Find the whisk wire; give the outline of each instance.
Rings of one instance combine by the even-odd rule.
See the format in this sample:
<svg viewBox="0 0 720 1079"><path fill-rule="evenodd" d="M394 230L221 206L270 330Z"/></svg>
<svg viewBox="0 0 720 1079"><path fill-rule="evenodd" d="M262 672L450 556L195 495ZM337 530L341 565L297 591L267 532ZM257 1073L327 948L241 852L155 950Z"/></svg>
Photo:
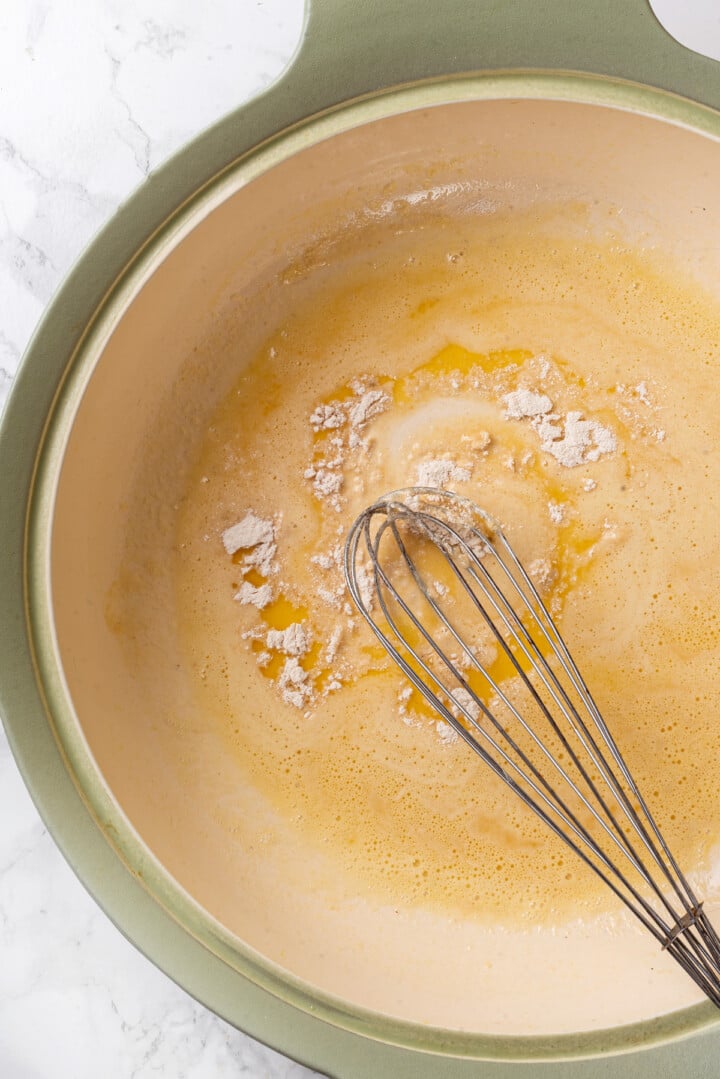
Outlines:
<svg viewBox="0 0 720 1079"><path fill-rule="evenodd" d="M597 787L593 783L583 765L515 655L467 581L460 568L441 547L441 552L495 637L497 642L523 682L617 832L615 836L567 772L552 755L543 741L526 721L485 668L472 653L467 653L476 669L482 673L496 695L531 738L548 761L605 831L631 861L634 867L651 883L638 856ZM477 565L485 580L481 580L471 563L469 572L497 613L516 644L529 661L531 656L515 629L515 624L522 628L536 654L536 658L548 671L563 697L559 697L540 670L540 675L569 724L575 729L569 698L527 631L522 621L508 605L486 568L477 562L475 553L451 525L446 524L447 530L471 561ZM376 556L385 527L389 527L417 586L438 617L460 646L464 648L462 638L426 588L399 534L395 518L387 525L381 526L375 540ZM578 821L564 802L560 802L553 790L502 727L478 699L478 704L544 787L568 815L576 826ZM440 651L435 642L403 603L403 607L428 642L447 665L449 661ZM436 518L423 514L421 519L437 528L441 524ZM466 692L473 692L455 669L451 668ZM595 764L604 771L604 761L590 752ZM579 734L585 748L589 748L583 737ZM513 622L506 617L506 608Z"/></svg>
<svg viewBox="0 0 720 1079"><path fill-rule="evenodd" d="M670 850L539 592L495 521L467 500L431 489L412 489L388 496L360 515L349 535L345 552L345 573L351 596L382 645L425 701L521 800L592 869L720 1008L720 940ZM487 632L527 699L520 705L468 642L447 608L458 603L437 602L403 536L432 543L458 586L458 593ZM383 563L382 549L387 535L417 596L405 596ZM361 539L371 566L372 596L364 595L358 580ZM539 715L568 759L565 765L528 717L528 710ZM637 885L603 847L590 826L595 825L639 879ZM459 650L459 658L450 654L426 624L430 613L442 632ZM466 672L480 674L493 696L487 701L475 690ZM500 708L530 744L527 751L496 713ZM562 793L542 772L543 762L561 785ZM376 597L384 623L372 616L372 597ZM568 804L568 795L578 802L578 810ZM420 597L425 617L415 610ZM577 810L589 814L584 824ZM641 891L647 887L654 902Z"/></svg>
<svg viewBox="0 0 720 1079"><path fill-rule="evenodd" d="M594 787L590 778L580 760L516 657L469 585L459 567L442 551L444 556L495 637L497 642L521 679L583 777L595 794L623 840L624 835L600 793ZM550 764L559 774L614 842L620 844L584 794L518 710L489 672L473 653L467 653L473 666L482 674L497 697L532 740ZM577 818L511 737L505 727L490 713L482 700L476 698L476 703L557 804L567 816L567 823L572 822L574 831L588 838ZM408 555L394 521L390 526L407 565L418 587L434 612L459 645L464 648L462 639L452 623L424 586L413 561ZM402 600L398 597L405 611L439 657L450 669L466 692L472 694L471 687L441 651L422 625L412 614ZM526 657L530 658L524 646L483 584L471 570L472 575L488 597ZM635 868L642 872L642 867L634 852L628 845ZM450 529L470 555L474 557L457 533ZM553 694L570 722L572 717L565 711L564 704ZM375 540L376 549L383 531L381 527ZM386 607L384 612L390 621Z"/></svg>
<svg viewBox="0 0 720 1079"><path fill-rule="evenodd" d="M672 867L687 889L689 899L697 902L682 874L668 846L654 820L609 730L566 645L522 565L502 535L500 541L506 554L510 558L530 589L535 594L539 605L545 616L544 620L537 619L538 628L561 655L564 669L589 712L616 765L620 770L631 792L637 800L658 843ZM632 810L624 790L609 770L607 778L616 790L618 797ZM634 826L641 831L645 841L651 842L643 823L636 813L630 812L630 818ZM579 725L594 750L600 752L591 732L578 714ZM545 663L543 655L530 640L541 663ZM671 874L666 870L669 881L674 885Z"/></svg>
<svg viewBox="0 0 720 1079"><path fill-rule="evenodd" d="M580 840L584 841L603 863L617 875L617 871L566 804L550 786L535 766L519 747L506 730L488 710L482 701L476 699L477 704L509 745L513 749L549 795L549 799L524 773L498 742L493 739L478 725L474 716L464 707L460 706L466 718L478 731L482 737L487 739L506 764L516 772L550 810L554 811L560 819ZM472 692L462 676L439 648L434 640L398 594L397 601L408 615L415 626L466 690ZM492 678L488 675L490 683L505 699L512 713L546 753L545 748L514 707L507 699ZM568 776L550 756L552 762L602 826L607 827ZM420 659L421 667L428 675L448 696L452 697L452 693L426 664ZM381 604L389 624L397 637L401 639L401 634L387 607L380 590ZM383 524L378 531L375 543L376 554L383 531L387 526ZM642 897L624 880L638 902L643 903ZM540 807L532 798L526 800L538 813ZM502 772L505 782L511 782L507 772ZM387 581L383 571L379 568L378 575ZM437 709L437 700L434 696L431 701ZM543 819L549 822L550 818L543 812ZM648 913L655 916L651 908L647 907ZM400 539L399 544L405 550Z"/></svg>
<svg viewBox="0 0 720 1079"><path fill-rule="evenodd" d="M508 733L479 699L475 697L475 702L489 718L496 729L549 795L550 802L495 740L487 739L508 765L513 768L541 799L580 840L584 842L607 868L618 877L634 898L658 924L663 925L656 913L609 860L591 835ZM482 665L469 653L477 669L481 671L513 715L603 829L614 842L618 842L605 823L567 773L552 756L542 742ZM510 658L516 670L569 750L572 757L610 819L615 820L597 789L587 775L577 757L514 656L492 622L489 622L500 644ZM375 537L374 546L376 556L384 531L389 527L421 593L439 615L443 624L449 628L457 641L462 644L461 639L443 611L439 608L426 588L406 550L394 521L381 524ZM472 693L468 684L442 651L396 590L392 590L396 599L415 626L466 691ZM628 851L620 847L649 885L653 883L643 864L618 826L618 833L627 845ZM402 636L383 599L384 612L397 637ZM433 672L423 663L424 668L443 690L452 697L452 692L438 680ZM464 707L463 712L484 738L488 736ZM451 567L467 589L467 584L456 564L451 561ZM438 525L438 520L423 514L423 520ZM668 904L668 911L674 919L677 913ZM530 799L530 803L537 812L539 806ZM469 590L472 599L477 603L477 597ZM479 606L481 613L487 618L484 608ZM447 552L442 552L447 560Z"/></svg>
<svg viewBox="0 0 720 1079"><path fill-rule="evenodd" d="M677 876L676 882L662 858L641 818L637 814L582 718L577 714L578 725L586 737L574 726L573 713L569 713L545 679L543 670L549 674L567 704L573 709L566 692L522 621L512 612L514 620L525 634L537 660L535 668L595 763L607 781L617 793L626 816L650 852L685 908L685 913L679 914L656 885L607 807L606 811L627 849L626 853L668 911L673 921L673 927L667 932L667 926L632 888L633 893L663 930L657 935L665 948L684 931L694 926L702 906L698 901L657 827L569 652L552 619L521 564L503 536L499 535L499 541L513 560L544 617L544 623L529 603L528 609L549 641L551 636L560 647L564 667L598 725L615 761L620 765L650 825ZM590 780L590 786L599 802L604 803L596 786ZM487 580L493 580L484 567L480 567ZM584 772L577 758L573 757L575 764ZM474 579L478 579L471 566L470 572ZM717 938L711 933L711 941ZM508 575L513 584L517 583Z"/></svg>
<svg viewBox="0 0 720 1079"><path fill-rule="evenodd" d="M650 845L668 881L681 899L685 899L678 890L678 886L654 845L641 819L634 810L626 792L613 772L595 738L580 714L574 707L566 691L522 620L511 607L511 615L526 639L533 657L513 629L513 637L527 659L533 662L535 671L561 711L564 718L618 801L626 818L643 842ZM535 588L504 538L500 537L500 542L513 560L544 617L540 616L520 590L510 573L507 578L516 588L543 637L555 651L560 651L562 666L592 717L616 763L622 765L632 791L638 798L646 815L650 815L629 772L626 768L592 698L564 642L557 632L551 617ZM601 804L625 849L624 853L637 865L637 856L624 831L606 804L598 788L590 781L584 768L548 711L543 707L545 715L573 757L573 762L589 784L594 795ZM672 857L656 827L656 833L666 854ZM468 570L474 579L478 579L473 566ZM491 582L493 580L482 565L481 570ZM518 673L528 683L525 674L518 666ZM500 599L508 606L506 597L501 592ZM679 873L676 863L673 868Z"/></svg>

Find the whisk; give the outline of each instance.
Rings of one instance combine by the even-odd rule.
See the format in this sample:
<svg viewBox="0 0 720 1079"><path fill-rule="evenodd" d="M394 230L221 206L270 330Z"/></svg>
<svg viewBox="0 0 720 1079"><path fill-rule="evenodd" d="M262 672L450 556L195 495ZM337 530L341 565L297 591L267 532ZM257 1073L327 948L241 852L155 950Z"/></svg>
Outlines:
<svg viewBox="0 0 720 1079"><path fill-rule="evenodd" d="M595 872L716 1005L720 1008L720 938L669 848L541 596L495 520L471 501L446 491L418 487L390 493L363 512L351 528L345 548L345 577L353 600L381 643L425 701L521 800Z"/></svg>

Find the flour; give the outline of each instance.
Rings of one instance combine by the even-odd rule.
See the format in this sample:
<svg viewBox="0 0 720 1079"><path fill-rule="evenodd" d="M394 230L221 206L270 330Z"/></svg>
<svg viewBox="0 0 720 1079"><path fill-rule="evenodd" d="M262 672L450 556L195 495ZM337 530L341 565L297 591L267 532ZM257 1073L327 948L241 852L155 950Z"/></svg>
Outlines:
<svg viewBox="0 0 720 1079"><path fill-rule="evenodd" d="M413 693L413 686L406 685L398 691L397 698L398 714L404 724L409 727L419 728L421 724L417 718L408 710L408 706Z"/></svg>
<svg viewBox="0 0 720 1079"><path fill-rule="evenodd" d="M355 680L352 634L356 626L344 579L344 539L350 519L333 526L327 512L338 513L370 501L379 483L386 460L375 451L384 438L384 427L373 430L373 421L392 406L395 395L376 379L366 376L354 379L336 400L327 400L312 410L308 422L313 435L312 455L299 471L318 506L325 545L307 553L314 572L312 596L316 611L327 610L320 618L298 618L283 630L273 629L267 615L257 615L255 628L245 634L259 667L280 671L274 681L281 699L309 716L319 701ZM480 399L477 417L482 423L470 422L452 442L440 443L422 457L424 432L403 462L418 486L452 489L454 485L485 481L486 469L506 468L506 484L521 482L539 460L538 449L564 467L573 468L594 463L617 449L618 441L612 430L577 408L566 410L557 399L564 385L563 406L577 388L563 382L561 373L540 355L527 370L541 375L536 388L526 385L504 393L522 377L519 365L506 365L497 380L453 373L446 383L455 394L476 393ZM293 588L277 577L279 516L264 518L249 508L242 518L222 533L223 546L244 578L234 596L239 603L263 613L276 599L293 601ZM537 587L549 592L559 576L554 564L546 558L532 560L527 571ZM375 605L375 574L369 561L356 568L359 597L368 612ZM412 687L404 687L398 698L398 715L408 725L427 727L427 719L410 711ZM545 503L552 524L563 526L572 503L554 497ZM459 688L453 693L454 707L477 719L481 712L473 696ZM625 402L635 400L637 409L649 403L647 385L643 382L622 388ZM479 663L490 667L497 657L497 648L481 640L472 646ZM442 722L431 726L441 741L451 743L458 738L453 728ZM432 581L432 593L440 603L450 590L443 581ZM594 491L598 481L586 475L575 490ZM452 657L459 670L466 670L472 661L466 653ZM518 429L503 429L503 419L524 425L527 433L520 439ZM665 432L645 429L645 436L660 441ZM543 391L550 385L560 387L551 394Z"/></svg>
<svg viewBox="0 0 720 1079"><path fill-rule="evenodd" d="M293 623L284 630L269 630L266 636L266 648L282 652L290 656L301 656L309 652L311 641L310 634L305 623Z"/></svg>
<svg viewBox="0 0 720 1079"><path fill-rule="evenodd" d="M444 720L438 720L435 725L436 734L441 744L448 745L454 744L459 740L459 736L456 730L448 723Z"/></svg>
<svg viewBox="0 0 720 1079"><path fill-rule="evenodd" d="M337 568L342 568L343 560L343 549L340 545L336 545L329 553L322 553L311 556L310 562L327 571Z"/></svg>
<svg viewBox="0 0 720 1079"><path fill-rule="evenodd" d="M278 679L278 684L285 702L293 705L298 708L304 708L308 700L312 695L312 690L307 684L308 674L301 666L296 657L290 657L286 661Z"/></svg>
<svg viewBox="0 0 720 1079"><path fill-rule="evenodd" d="M546 415L537 417L532 424L533 428L537 434L543 445L555 439L562 437L562 427L560 424L561 416L557 413L553 412Z"/></svg>
<svg viewBox="0 0 720 1079"><path fill-rule="evenodd" d="M443 459L433 459L420 463L417 467L417 482L419 486L442 488L446 487L449 482L466 482L470 480L472 474L470 469L459 466L451 460Z"/></svg>
<svg viewBox="0 0 720 1079"><path fill-rule="evenodd" d="M321 499L337 495L343 487L343 478L339 473L331 471L329 468L321 468L315 474L313 478L313 489L317 497Z"/></svg>
<svg viewBox="0 0 720 1079"><path fill-rule="evenodd" d="M346 421L346 414L344 408L338 404L331 405L325 404L320 404L315 410L310 417L310 424L316 432L323 430L329 430L336 429L344 425Z"/></svg>
<svg viewBox="0 0 720 1079"><path fill-rule="evenodd" d="M462 714L466 714L473 720L478 720L481 714L481 709L474 697L463 687L459 687L452 691L450 695L459 707L455 710L457 718Z"/></svg>
<svg viewBox="0 0 720 1079"><path fill-rule="evenodd" d="M503 397L506 418L511 419L533 418L547 413L552 410L552 402L545 394L538 394L526 389L519 389L508 394Z"/></svg>
<svg viewBox="0 0 720 1079"><path fill-rule="evenodd" d="M367 566L359 563L356 568L356 578L361 600L366 610L371 612L374 602L375 578L373 571Z"/></svg>
<svg viewBox="0 0 720 1079"><path fill-rule="evenodd" d="M248 511L241 521L225 530L222 534L222 541L226 551L230 555L235 554L238 550L255 547L255 545L273 543L275 536L275 530L272 520L263 519L255 515L252 511Z"/></svg>
<svg viewBox="0 0 720 1079"><path fill-rule="evenodd" d="M398 693L398 700L402 703L407 704L412 695L413 691L413 687L408 685L403 687Z"/></svg>
<svg viewBox="0 0 720 1079"><path fill-rule="evenodd" d="M357 429L365 424L374 416L385 410L391 402L389 398L382 390L371 390L363 393L359 401L350 408L348 415L348 419L352 428Z"/></svg>
<svg viewBox="0 0 720 1079"><path fill-rule="evenodd" d="M542 558L533 560L527 567L528 574L537 588L544 589L549 587L556 581L557 575L551 564L547 559Z"/></svg>
<svg viewBox="0 0 720 1079"><path fill-rule="evenodd" d="M635 392L638 397L646 406L650 407L651 403L647 386L646 381L642 381L636 385Z"/></svg>
<svg viewBox="0 0 720 1079"><path fill-rule="evenodd" d="M239 591L234 596L235 600L244 605L251 605L261 610L268 606L273 598L273 590L270 584L266 583L259 586L255 586L245 580L240 587Z"/></svg>
<svg viewBox="0 0 720 1079"><path fill-rule="evenodd" d="M548 502L548 510L550 518L552 522L559 525L563 523L565 515L565 510L562 504L552 501Z"/></svg>
<svg viewBox="0 0 720 1079"><path fill-rule="evenodd" d="M356 397L348 400L324 403L316 407L310 417L310 425L316 434L335 431L336 435L324 439L316 445L312 463L304 470L304 478L311 482L313 493L317 500L340 512L346 500L343 493L344 481L342 470L345 464L348 450L356 452L367 448L361 433L370 420L388 408L392 400L384 391L369 384L369 380L356 379L351 386Z"/></svg>
<svg viewBox="0 0 720 1079"><path fill-rule="evenodd" d="M242 564L242 571L245 572L251 568L255 568L262 575L267 577L276 570L274 561L277 550L275 542L259 543L254 549L250 551L244 556Z"/></svg>
<svg viewBox="0 0 720 1079"><path fill-rule="evenodd" d="M317 589L317 595L326 605L340 611L342 604L342 597L344 593L344 587L339 587L333 590L320 585Z"/></svg>
<svg viewBox="0 0 720 1079"><path fill-rule="evenodd" d="M339 576L343 567L343 548L340 544L336 544L326 553L321 553L311 556L310 562L317 566L332 578L339 582L333 589L324 584L316 586L316 595L328 606L340 611L343 606L343 599L346 593L344 578ZM346 604L346 613L352 615L352 608Z"/></svg>
<svg viewBox="0 0 720 1079"><path fill-rule="evenodd" d="M472 435L462 435L460 441L462 445L467 447L473 453L485 456L492 444L492 437L488 431L482 430L476 432Z"/></svg>
<svg viewBox="0 0 720 1079"><path fill-rule="evenodd" d="M222 532L222 543L228 555L235 556L240 550L244 552L238 568L243 577L250 570L254 570L265 578L276 572L275 558L277 551L276 537L277 525L273 520L259 517L252 511L247 511L245 515L239 522ZM241 604L256 607L259 611L268 606L273 598L273 588L267 581L256 586L245 579L233 598Z"/></svg>
<svg viewBox="0 0 720 1079"><path fill-rule="evenodd" d="M617 449L617 441L614 433L595 420L584 420L582 412L572 411L567 413L563 427L559 424L545 424L539 429L543 439L541 447L543 451L550 454L563 466L570 468L599 460L600 456L612 453Z"/></svg>
<svg viewBox="0 0 720 1079"><path fill-rule="evenodd" d="M337 625L333 631L326 647L323 653L323 660L328 664L332 664L336 658L343 636L343 625Z"/></svg>
<svg viewBox="0 0 720 1079"><path fill-rule="evenodd" d="M595 420L586 420L581 411L569 411L563 420L562 416L553 410L553 403L547 395L539 394L527 389L519 389L503 396L506 418L515 420L530 419L541 442L541 449L552 456L565 467L571 468L589 462L597 461L601 456L612 453L617 449L617 440L612 431ZM640 383L637 391L645 385Z"/></svg>

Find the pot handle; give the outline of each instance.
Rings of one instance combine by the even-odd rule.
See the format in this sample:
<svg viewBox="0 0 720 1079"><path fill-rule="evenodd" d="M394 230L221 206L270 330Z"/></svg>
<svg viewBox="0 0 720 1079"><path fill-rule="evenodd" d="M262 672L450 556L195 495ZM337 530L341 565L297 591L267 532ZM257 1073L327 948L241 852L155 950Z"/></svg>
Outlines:
<svg viewBox="0 0 720 1079"><path fill-rule="evenodd" d="M306 0L305 32L293 61L278 85L301 103L303 116L329 108L343 101L417 80L482 70L534 69L587 72L656 86L720 110L720 64L681 45L663 29L647 0L479 0L347 0Z"/></svg>

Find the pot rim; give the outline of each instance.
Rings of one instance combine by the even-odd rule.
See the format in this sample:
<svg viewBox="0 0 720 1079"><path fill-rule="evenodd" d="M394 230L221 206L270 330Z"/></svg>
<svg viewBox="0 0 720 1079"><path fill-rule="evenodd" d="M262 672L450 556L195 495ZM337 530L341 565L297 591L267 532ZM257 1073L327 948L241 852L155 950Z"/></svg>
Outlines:
<svg viewBox="0 0 720 1079"><path fill-rule="evenodd" d="M608 107L647 116L720 141L720 112L665 91L604 76L577 73L515 70L437 78L363 96L298 122L228 162L168 216L156 219L139 250L123 242L122 227L144 195L144 186L125 205L81 259L86 274L97 274L103 294L89 295L76 270L67 278L35 333L10 396L0 430L0 451L10 463L0 478L0 496L7 506L0 528L8 556L0 570L0 587L8 598L0 614L0 702L10 742L28 787L57 844L96 901L143 953L196 997L233 1023L292 1056L318 1039L318 1024L334 1026L346 1048L348 1035L411 1052L418 1065L439 1055L459 1061L569 1061L657 1046L719 1025L718 1012L707 1002L653 1020L595 1032L552 1036L504 1036L469 1034L417 1025L354 1006L310 986L243 944L200 908L146 848L100 776L71 705L52 622L50 554L54 501L63 454L83 392L110 334L151 273L199 222L241 187L300 150L355 127L402 112L465 101L550 100ZM267 1010L267 994L293 1009L269 1033L258 1018L258 999ZM65 352L57 346L58 318L68 339L67 311L88 311L77 340ZM154 940L149 926L172 920L175 950L182 943L180 958ZM172 185L173 170L199 150L197 142L186 148L152 178ZM120 246L121 269L109 277L105 258L108 238ZM319 1059L306 1047L301 1055L319 1068L343 1059L336 1049ZM127 916L131 894L136 910ZM261 996L244 992L252 984ZM222 979L232 990L217 990Z"/></svg>

